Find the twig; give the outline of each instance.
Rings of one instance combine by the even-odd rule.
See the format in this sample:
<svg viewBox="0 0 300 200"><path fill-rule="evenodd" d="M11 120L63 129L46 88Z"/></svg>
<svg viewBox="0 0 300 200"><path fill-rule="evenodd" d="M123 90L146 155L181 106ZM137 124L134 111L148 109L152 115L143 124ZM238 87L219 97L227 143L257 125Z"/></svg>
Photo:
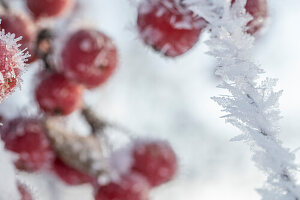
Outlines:
<svg viewBox="0 0 300 200"><path fill-rule="evenodd" d="M53 147L56 151L59 157L65 162L69 165L73 167L89 174L93 176L98 176L109 173L109 169L107 164L104 159L103 154L102 146L99 138L94 135L85 136L81 136L75 133L70 133L64 126L58 118L53 117L51 118L46 118L44 122L46 128Z"/></svg>
<svg viewBox="0 0 300 200"><path fill-rule="evenodd" d="M55 36L52 31L53 30L47 29L44 29L40 30L37 36L36 44L35 49L36 55L43 61L45 69L49 70L50 71L54 71L55 69L52 63L50 58L53 51L53 40Z"/></svg>
<svg viewBox="0 0 300 200"><path fill-rule="evenodd" d="M0 4L4 9L4 10L8 11L10 9L8 3L7 4L6 0L0 0Z"/></svg>
<svg viewBox="0 0 300 200"><path fill-rule="evenodd" d="M82 109L82 115L83 115L90 126L93 134L102 134L105 128L111 128L123 133L130 137L136 133L126 127L116 123L106 121L105 119L101 118L95 114L95 112L90 108L86 106Z"/></svg>

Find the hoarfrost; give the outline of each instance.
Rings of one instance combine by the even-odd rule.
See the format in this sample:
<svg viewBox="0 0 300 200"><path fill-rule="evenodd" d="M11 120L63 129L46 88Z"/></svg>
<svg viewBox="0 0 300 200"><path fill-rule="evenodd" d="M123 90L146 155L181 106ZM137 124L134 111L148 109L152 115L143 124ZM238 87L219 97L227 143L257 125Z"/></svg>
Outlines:
<svg viewBox="0 0 300 200"><path fill-rule="evenodd" d="M240 0L231 6L231 1L211 0L213 1L201 1L199 8L209 23L209 29L211 33L210 39L206 43L210 49L208 53L216 58L217 62L217 66L216 74L222 78L222 82L219 87L229 91L230 95L225 95L211 98L221 105L227 114L223 116L227 122L240 129L244 133L232 139L234 141L243 141L249 144L254 152L253 159L256 163L257 167L263 171L267 176L267 180L262 189L257 190L263 200L296 200L300 199L300 190L294 178L298 167L295 163L295 154L288 149L283 147L278 137L279 130L278 120L281 118L278 106L278 99L283 91L273 91L277 80L268 78L259 81L261 74L264 73L252 59L250 52L253 46L254 38L246 33L246 25L251 19L244 9L246 0Z"/></svg>

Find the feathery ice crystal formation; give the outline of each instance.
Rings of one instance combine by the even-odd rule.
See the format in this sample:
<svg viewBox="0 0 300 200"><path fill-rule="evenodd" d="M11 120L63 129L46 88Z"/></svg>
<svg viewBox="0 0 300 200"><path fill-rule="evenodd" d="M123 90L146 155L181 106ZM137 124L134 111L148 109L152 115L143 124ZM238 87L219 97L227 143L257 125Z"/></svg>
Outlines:
<svg viewBox="0 0 300 200"><path fill-rule="evenodd" d="M251 49L253 45L254 38L246 33L246 25L252 18L246 14L244 7L247 0L238 0L232 7L229 1L219 1L218 6L207 5L206 10L204 12L205 18L209 23L209 30L211 30L211 36L207 43L210 48L209 54L213 56L217 59L217 67L216 74L220 76L223 80L219 87L228 91L230 95L224 95L212 98L225 109L222 110L228 114L224 116L225 120L241 130L243 134L232 139L232 141L243 141L249 144L254 152L253 159L257 165L267 176L267 181L263 188L257 190L263 200L300 200L300 189L294 178L297 168L295 161L295 155L288 149L283 147L277 136L279 132L278 120L280 119L278 104L278 100L282 92L275 92L274 89L277 80L268 78L260 81L263 70L258 67L249 57Z"/></svg>
<svg viewBox="0 0 300 200"><path fill-rule="evenodd" d="M5 30L1 29L0 32L0 102L9 94L14 91L15 87L19 85L21 72L22 72L26 62L29 55L25 48L23 51L18 48L22 45L17 43L23 38L15 38L15 34L11 33L5 33ZM1 27L1 20L0 25Z"/></svg>

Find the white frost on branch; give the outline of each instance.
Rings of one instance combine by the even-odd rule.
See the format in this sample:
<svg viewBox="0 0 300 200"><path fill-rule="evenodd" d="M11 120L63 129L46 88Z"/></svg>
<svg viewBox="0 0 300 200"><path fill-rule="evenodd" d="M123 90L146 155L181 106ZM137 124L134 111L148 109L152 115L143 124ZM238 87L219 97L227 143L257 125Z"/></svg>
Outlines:
<svg viewBox="0 0 300 200"><path fill-rule="evenodd" d="M203 0L199 6L200 12L204 14L204 18L209 22L210 38L206 43L210 48L209 54L215 57L217 61L217 66L216 74L222 78L222 83L218 86L228 91L230 95L224 95L212 98L225 109L222 110L227 113L224 117L226 122L230 123L241 130L243 134L232 139L234 141L243 141L249 144L254 152L253 159L256 163L258 168L262 170L267 176L267 180L263 188L257 190L261 196L263 200L300 200L300 189L294 178L298 167L295 163L295 156L289 149L282 147L281 141L278 139L280 112L278 108L278 100L282 91L275 92L274 89L277 80L268 78L259 82L260 77L263 72L252 59L250 52L253 46L254 38L246 33L246 25L251 18L244 9L246 0L239 0L231 7L231 0Z"/></svg>

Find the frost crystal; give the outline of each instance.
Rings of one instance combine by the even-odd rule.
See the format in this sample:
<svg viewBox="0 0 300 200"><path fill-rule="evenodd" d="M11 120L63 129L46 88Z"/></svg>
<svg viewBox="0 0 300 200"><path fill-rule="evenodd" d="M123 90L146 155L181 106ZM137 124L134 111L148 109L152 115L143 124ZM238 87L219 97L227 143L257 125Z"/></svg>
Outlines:
<svg viewBox="0 0 300 200"><path fill-rule="evenodd" d="M278 120L280 119L280 112L278 108L278 100L282 92L281 91L275 92L274 87L276 84L276 80L268 78L262 81L258 81L263 71L256 63L251 60L250 56L250 51L253 45L254 38L246 33L246 24L252 19L246 12L244 8L246 0L240 0L231 6L231 1L225 1L215 0L200 4L204 9L200 11L206 15L205 18L209 23L209 29L211 32L210 40L206 42L210 49L208 53L217 59L218 67L215 73L222 78L222 83L218 86L229 91L229 95L225 95L218 97L212 97L216 102L222 106L227 114L224 116L225 120L241 130L243 134L232 139L234 141L243 141L249 143L254 152L253 159L257 165L267 176L267 181L263 188L257 190L263 200L300 200L300 190L294 178L297 167L295 163L295 156L290 150L283 147L277 136L279 132Z"/></svg>

